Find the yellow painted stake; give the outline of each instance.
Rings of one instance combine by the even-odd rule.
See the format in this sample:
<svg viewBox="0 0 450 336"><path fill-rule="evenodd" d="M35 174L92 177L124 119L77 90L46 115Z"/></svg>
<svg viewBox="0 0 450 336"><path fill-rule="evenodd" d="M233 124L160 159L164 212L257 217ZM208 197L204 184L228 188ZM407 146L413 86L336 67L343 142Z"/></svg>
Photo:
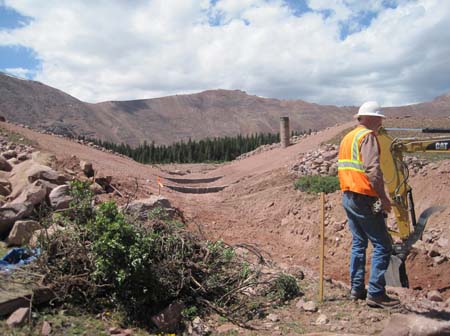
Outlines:
<svg viewBox="0 0 450 336"><path fill-rule="evenodd" d="M325 193L321 191L321 214L320 235L320 273L319 294L319 302L323 302L323 290L324 268L324 231L325 209Z"/></svg>

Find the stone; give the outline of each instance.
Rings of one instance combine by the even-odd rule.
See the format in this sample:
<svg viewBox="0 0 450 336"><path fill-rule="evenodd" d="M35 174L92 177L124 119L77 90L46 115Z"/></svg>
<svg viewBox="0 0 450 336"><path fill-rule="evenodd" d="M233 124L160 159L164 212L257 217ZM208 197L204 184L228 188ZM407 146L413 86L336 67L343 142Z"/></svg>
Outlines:
<svg viewBox="0 0 450 336"><path fill-rule="evenodd" d="M344 229L345 227L345 225L341 223L335 223L333 226L333 230L334 232L338 232Z"/></svg>
<svg viewBox="0 0 450 336"><path fill-rule="evenodd" d="M153 195L149 197L151 198L136 200L130 203L127 207L123 209L125 213L136 216L138 219L143 220L148 219L148 212L153 209L158 208L163 208L170 211L172 210L171 205L168 199L162 196L157 196Z"/></svg>
<svg viewBox="0 0 450 336"><path fill-rule="evenodd" d="M67 179L62 175L61 175L55 171L51 168L50 167L36 164L33 164L27 172L27 178L29 182L29 183L33 183L35 181L40 179L43 180L48 181L55 184L61 184L65 183Z"/></svg>
<svg viewBox="0 0 450 336"><path fill-rule="evenodd" d="M122 329L119 327L110 327L108 330L108 331L110 335L114 335L121 334L122 333Z"/></svg>
<svg viewBox="0 0 450 336"><path fill-rule="evenodd" d="M87 177L93 177L95 173L93 167L92 163L90 162L85 161L81 160L80 163L80 167L83 172L86 176Z"/></svg>
<svg viewBox="0 0 450 336"><path fill-rule="evenodd" d="M36 180L31 184L27 185L23 190L21 194L10 203L26 203L30 204L34 206L43 202L47 196L46 187L42 180Z"/></svg>
<svg viewBox="0 0 450 336"><path fill-rule="evenodd" d="M0 195L4 196L8 196L11 193L12 189L11 184L8 180L0 178Z"/></svg>
<svg viewBox="0 0 450 336"><path fill-rule="evenodd" d="M93 192L96 195L104 193L105 191L102 186L97 183L93 182L89 187L89 190Z"/></svg>
<svg viewBox="0 0 450 336"><path fill-rule="evenodd" d="M6 322L7 325L12 328L20 326L29 318L30 308L26 307L27 308L20 308L13 312L9 317Z"/></svg>
<svg viewBox="0 0 450 336"><path fill-rule="evenodd" d="M37 244L41 236L45 237L47 239L51 239L52 236L57 232L65 229L65 228L56 224L52 224L50 227L34 231L33 235L32 236L29 241L28 245L32 248L38 247L37 246Z"/></svg>
<svg viewBox="0 0 450 336"><path fill-rule="evenodd" d="M437 250L435 245L433 245L429 251L428 254L428 256L433 258L434 257L440 256L441 255L439 251Z"/></svg>
<svg viewBox="0 0 450 336"><path fill-rule="evenodd" d="M33 207L32 205L23 203L18 203L10 204L12 203L7 203L0 208L0 236L7 235L11 229L15 221L19 220L31 214Z"/></svg>
<svg viewBox="0 0 450 336"><path fill-rule="evenodd" d="M30 157L28 153L20 153L17 157L18 160L20 161L24 161L29 159Z"/></svg>
<svg viewBox="0 0 450 336"><path fill-rule="evenodd" d="M7 160L12 159L10 158L15 158L17 157L17 153L16 151L11 149L12 150L8 150L2 153L2 156Z"/></svg>
<svg viewBox="0 0 450 336"><path fill-rule="evenodd" d="M441 294L436 290L432 290L427 293L427 297L430 301L439 302L443 302L443 298Z"/></svg>
<svg viewBox="0 0 450 336"><path fill-rule="evenodd" d="M10 172L13 168L12 166L4 157L0 156L0 169L1 171L5 171Z"/></svg>
<svg viewBox="0 0 450 336"><path fill-rule="evenodd" d="M197 336L209 335L211 332L211 330L200 317L196 316L194 319L188 326L188 335Z"/></svg>
<svg viewBox="0 0 450 336"><path fill-rule="evenodd" d="M393 335L400 336L427 336L450 335L450 322L446 321L440 321L414 314L393 314L381 333L380 336L389 336Z"/></svg>
<svg viewBox="0 0 450 336"><path fill-rule="evenodd" d="M177 330L182 317L181 313L184 308L184 304L180 302L173 302L162 311L158 314L151 317L151 321L162 331L168 332L172 332Z"/></svg>
<svg viewBox="0 0 450 336"><path fill-rule="evenodd" d="M316 324L319 325L323 325L328 323L329 321L328 317L324 314L320 314L316 320Z"/></svg>
<svg viewBox="0 0 450 336"><path fill-rule="evenodd" d="M267 315L266 319L270 321L275 322L280 321L280 319L278 315L271 313L268 315Z"/></svg>
<svg viewBox="0 0 450 336"><path fill-rule="evenodd" d="M317 304L316 303L312 301L308 301L303 304L303 310L307 311L308 312L317 312L318 310Z"/></svg>
<svg viewBox="0 0 450 336"><path fill-rule="evenodd" d="M6 241L9 246L20 246L28 243L32 236L35 231L41 228L39 222L32 220L19 220L14 223L12 228Z"/></svg>
<svg viewBox="0 0 450 336"><path fill-rule="evenodd" d="M306 303L305 300L301 299L299 299L295 305L295 307L299 309L303 309L303 305Z"/></svg>
<svg viewBox="0 0 450 336"><path fill-rule="evenodd" d="M70 203L73 199L73 198L70 194L70 186L68 185L60 185L55 188L50 192L49 197L51 207L56 210L65 209L69 207Z"/></svg>
<svg viewBox="0 0 450 336"><path fill-rule="evenodd" d="M9 179L12 187L12 191L10 197L13 199L17 197L23 190L27 185L36 181L40 179L56 185L59 185L64 183L66 179L64 176L60 175L53 170L49 167L38 164L31 160L27 160L16 166L15 166L11 172L11 176Z"/></svg>
<svg viewBox="0 0 450 336"><path fill-rule="evenodd" d="M33 152L31 156L34 163L35 163L46 166L51 166L56 160L56 156L53 154L47 152L35 151L37 152Z"/></svg>
<svg viewBox="0 0 450 336"><path fill-rule="evenodd" d="M44 321L42 325L41 332L40 336L49 336L51 333L52 329L50 323L48 321Z"/></svg>

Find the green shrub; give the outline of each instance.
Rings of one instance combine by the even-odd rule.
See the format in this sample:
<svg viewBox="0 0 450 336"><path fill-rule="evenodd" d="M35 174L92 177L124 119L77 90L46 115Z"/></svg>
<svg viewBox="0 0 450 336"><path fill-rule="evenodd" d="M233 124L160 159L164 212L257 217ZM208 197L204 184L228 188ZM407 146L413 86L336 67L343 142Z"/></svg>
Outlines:
<svg viewBox="0 0 450 336"><path fill-rule="evenodd" d="M336 176L313 176L309 175L307 176L303 176L294 182L294 187L304 192L313 193L317 193L321 192L330 193L334 192L340 189L339 181Z"/></svg>
<svg viewBox="0 0 450 336"><path fill-rule="evenodd" d="M117 308L131 321L149 324L149 318L173 302L182 302L186 305L183 315L187 320L212 310L225 316L232 321L250 319L267 306L257 302L269 291L274 302L284 301L298 294L298 286L288 277L273 278L273 274L262 277L261 266L249 262L232 247L221 241L212 242L203 240L187 230L179 223L173 222L162 209L151 211L148 222L139 222L123 214L114 202L106 202L94 207L88 183L74 181L71 185L71 193L74 198L70 208L47 219L66 227L49 238L44 235L41 244L42 252L38 260L36 271L45 274L43 284L52 287L60 303L75 304L97 311L104 311L106 307ZM261 297L247 295L249 288L257 289Z"/></svg>
<svg viewBox="0 0 450 336"><path fill-rule="evenodd" d="M291 299L297 297L300 293L300 289L297 283L297 280L293 276L286 274L280 274L275 280L273 284L273 292L279 300L283 302Z"/></svg>

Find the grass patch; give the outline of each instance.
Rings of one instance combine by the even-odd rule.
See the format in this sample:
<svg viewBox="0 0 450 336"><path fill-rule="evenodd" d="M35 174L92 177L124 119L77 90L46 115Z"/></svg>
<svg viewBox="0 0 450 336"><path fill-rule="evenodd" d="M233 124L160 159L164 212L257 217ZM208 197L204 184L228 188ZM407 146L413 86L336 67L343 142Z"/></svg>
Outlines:
<svg viewBox="0 0 450 336"><path fill-rule="evenodd" d="M2 127L0 127L0 134L4 136L5 137L7 141L12 142L16 144L20 144L27 145L35 146L37 143L25 137L21 134L8 130Z"/></svg>
<svg viewBox="0 0 450 336"><path fill-rule="evenodd" d="M304 192L311 193L320 193L318 192L332 193L340 189L338 177L334 176L313 176L309 175L307 176L303 176L298 179L294 182L294 187L299 190Z"/></svg>
<svg viewBox="0 0 450 336"><path fill-rule="evenodd" d="M56 312L50 309L45 309L41 311L34 311L32 314L32 323L13 329L9 328L6 324L6 319L0 320L0 335L26 336L35 335L41 335L42 323L46 321L51 324L51 335L69 336L90 335L107 336L111 334L107 331L111 327L121 327L121 315L116 312L105 311L100 314L101 316L80 311L77 307L66 307ZM138 328L133 328L133 335L139 336L150 335L146 330Z"/></svg>
<svg viewBox="0 0 450 336"><path fill-rule="evenodd" d="M9 248L7 247L5 242L1 241L0 242L0 258L2 258L9 250Z"/></svg>

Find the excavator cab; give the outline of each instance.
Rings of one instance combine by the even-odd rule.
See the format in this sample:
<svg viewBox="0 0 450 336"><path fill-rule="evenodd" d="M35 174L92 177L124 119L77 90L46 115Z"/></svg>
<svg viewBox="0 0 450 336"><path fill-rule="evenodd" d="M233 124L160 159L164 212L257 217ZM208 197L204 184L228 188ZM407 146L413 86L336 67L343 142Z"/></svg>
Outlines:
<svg viewBox="0 0 450 336"><path fill-rule="evenodd" d="M391 199L396 228L387 228L392 239L393 251L388 269L385 275L386 285L397 287L409 287L405 261L414 243L421 238L427 222L431 215L444 209L441 205L428 208L422 212L417 220L416 217L412 189L408 183L409 177L409 170L404 158L405 153L433 152L442 153L450 153L450 136L395 138L390 135L389 131L420 131L424 133L450 133L450 129L432 128L416 129L380 128L377 136L380 146L380 163L384 178L385 185Z"/></svg>

